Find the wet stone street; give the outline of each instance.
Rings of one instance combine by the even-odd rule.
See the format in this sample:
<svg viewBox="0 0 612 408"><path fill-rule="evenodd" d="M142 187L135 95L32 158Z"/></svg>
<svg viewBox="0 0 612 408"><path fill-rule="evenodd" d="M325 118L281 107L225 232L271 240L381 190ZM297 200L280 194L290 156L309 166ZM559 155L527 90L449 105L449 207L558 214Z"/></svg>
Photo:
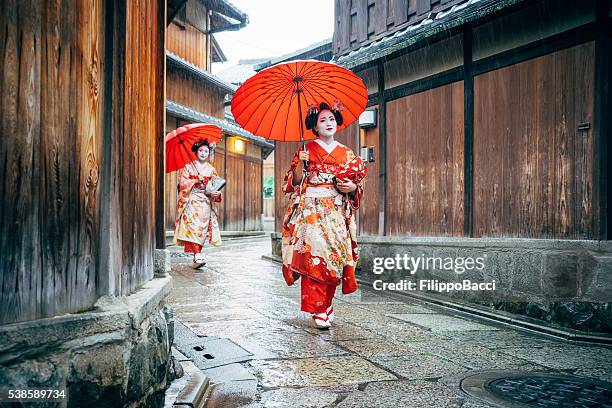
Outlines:
<svg viewBox="0 0 612 408"><path fill-rule="evenodd" d="M191 268L191 258L171 246L173 286L168 302L174 310L177 321L177 344L190 344L177 354L180 360L194 360L189 353L206 350L209 343L212 351L194 362L211 381L207 407L457 407L474 408L498 406L467 394L460 387L462 379L496 370L566 374L602 381L612 381L612 348L577 345L458 315L421 301L394 297L364 289L348 296L338 293L334 302L336 318L330 331L320 331L311 327L309 315L299 311L300 286L287 287L281 275L280 265L261 258L270 252L270 238L228 239L220 248L206 249L207 265L199 271ZM201 347L180 338L179 327L201 343Z"/></svg>

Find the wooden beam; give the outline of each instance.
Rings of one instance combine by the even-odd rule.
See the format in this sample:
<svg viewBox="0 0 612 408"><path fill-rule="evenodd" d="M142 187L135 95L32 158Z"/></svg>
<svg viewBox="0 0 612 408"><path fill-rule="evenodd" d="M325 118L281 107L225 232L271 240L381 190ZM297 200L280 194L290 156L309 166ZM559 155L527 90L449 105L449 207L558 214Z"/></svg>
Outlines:
<svg viewBox="0 0 612 408"><path fill-rule="evenodd" d="M463 68L464 78L464 236L473 237L474 215L474 165L473 161L474 113L474 77L472 61L472 54L473 34L472 27L468 25L464 29L463 35L464 55Z"/></svg>
<svg viewBox="0 0 612 408"><path fill-rule="evenodd" d="M610 117L612 113L612 104L610 92L610 79L612 72L610 57L610 52L612 52L609 10L609 0L598 0L596 4L596 19L595 60L595 90L594 113L594 125L596 130L594 134L594 190L594 197L596 201L593 203L595 210L593 214L594 220L595 237L602 240L609 240L612 235L612 218L607 214L612 200L612 177L610 177L611 166L607 163L612 154L612 135L610 123Z"/></svg>
<svg viewBox="0 0 612 408"><path fill-rule="evenodd" d="M155 56L157 72L155 74L156 78L155 89L156 100L154 101L157 105L155 111L156 125L155 162L155 170L156 180L155 187L156 215L155 213L156 223L155 227L156 235L156 249L166 249L165 222L165 145L164 141L165 137L165 103L166 99L165 88L165 77L166 57L165 53L166 45L165 24L160 23L166 21L166 0L157 0L157 27L154 28L156 37L155 44L164 44Z"/></svg>
<svg viewBox="0 0 612 408"><path fill-rule="evenodd" d="M125 1L106 1L105 6L104 104L103 150L102 171L100 182L100 195L101 199L100 218L100 244L98 266L100 272L96 278L96 284L98 295L118 295L121 291L121 280L117 277L121 269L121 260L119 236L120 223L117 214L119 207L118 185L121 181L115 167L113 157L117 155L119 140L124 131L125 71L126 5Z"/></svg>
<svg viewBox="0 0 612 408"><path fill-rule="evenodd" d="M387 213L386 209L387 195L387 191L386 180L387 176L386 143L386 111L385 88L385 70L383 60L379 60L377 65L378 73L379 117L379 160L380 164L379 181L379 235L386 235L387 231Z"/></svg>
<svg viewBox="0 0 612 408"><path fill-rule="evenodd" d="M596 37L596 27L595 23L588 23L567 31L529 43L513 49L496 54L478 61L473 64L474 75L478 75L535 58L594 40Z"/></svg>
<svg viewBox="0 0 612 408"><path fill-rule="evenodd" d="M449 70L420 79L386 90L385 91L385 101L390 101L418 93L441 86L443 86L464 79L463 68L460 66ZM374 94L369 97L379 96L378 94Z"/></svg>

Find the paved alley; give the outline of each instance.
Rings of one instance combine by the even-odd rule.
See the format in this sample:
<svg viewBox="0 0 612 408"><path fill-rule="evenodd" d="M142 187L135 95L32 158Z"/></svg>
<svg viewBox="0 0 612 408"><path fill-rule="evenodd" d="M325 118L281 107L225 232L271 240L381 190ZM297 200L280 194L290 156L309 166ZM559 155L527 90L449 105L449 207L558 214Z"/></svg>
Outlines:
<svg viewBox="0 0 612 408"><path fill-rule="evenodd" d="M262 255L270 253L270 237L226 241L220 248L207 251L208 263L200 272L190 268L191 259L173 248L173 287L169 300L177 319L199 336L227 338L250 354L247 359L204 370L213 385L208 406L213 407L454 407L475 408L496 406L478 401L461 390L458 385L463 378L489 370L515 370L570 374L612 382L612 350L604 347L581 346L457 316L424 302L398 299L364 290L348 296L338 295L335 301L336 320L329 332L311 328L309 315L299 311L299 286L287 287L282 278L279 265L263 259Z"/></svg>

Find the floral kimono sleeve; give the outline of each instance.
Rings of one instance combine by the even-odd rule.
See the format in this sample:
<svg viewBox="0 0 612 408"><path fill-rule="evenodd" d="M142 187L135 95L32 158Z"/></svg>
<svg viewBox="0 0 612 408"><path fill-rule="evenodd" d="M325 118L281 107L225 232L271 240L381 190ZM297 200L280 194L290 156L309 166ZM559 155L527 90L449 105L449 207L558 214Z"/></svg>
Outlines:
<svg viewBox="0 0 612 408"><path fill-rule="evenodd" d="M285 194L289 194L295 192L297 186L293 186L293 174L295 170L299 164L299 154L300 150L298 150L295 154L290 167L289 171L285 174L283 187L282 189Z"/></svg>
<svg viewBox="0 0 612 408"><path fill-rule="evenodd" d="M346 179L351 181L357 185L356 190L348 195L349 203L353 209L358 209L363 195L363 180L367 172L367 169L363 161L360 156L356 156L350 149L347 152L347 161L340 171L338 172L337 177L341 179Z"/></svg>
<svg viewBox="0 0 612 408"><path fill-rule="evenodd" d="M219 177L219 175L215 168L213 167L212 169L211 178ZM220 192L219 196L215 197L213 201L216 202L221 202L222 200L222 193Z"/></svg>
<svg viewBox="0 0 612 408"><path fill-rule="evenodd" d="M353 209L357 209L360 207L360 203L363 196L363 181L359 181L361 182L355 183L357 185L357 189L353 192L349 194L349 203Z"/></svg>
<svg viewBox="0 0 612 408"><path fill-rule="evenodd" d="M178 179L178 186L180 193L188 195L197 181L197 177L192 177L186 165L180 171Z"/></svg>

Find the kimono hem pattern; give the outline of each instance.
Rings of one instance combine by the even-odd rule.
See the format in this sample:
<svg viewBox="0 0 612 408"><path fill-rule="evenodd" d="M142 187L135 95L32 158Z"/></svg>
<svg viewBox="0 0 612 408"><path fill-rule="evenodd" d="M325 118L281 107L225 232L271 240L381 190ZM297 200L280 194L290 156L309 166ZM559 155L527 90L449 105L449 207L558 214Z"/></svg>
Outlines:
<svg viewBox="0 0 612 408"><path fill-rule="evenodd" d="M175 225L174 241L175 245L183 245L192 249L194 244L201 247L208 243L217 246L221 244L221 239L217 216L211 200L205 193L207 183L218 175L213 166L210 176L205 176L203 181L198 180L198 172L193 162L185 166L179 173L177 217ZM213 201L221 202L221 195Z"/></svg>
<svg viewBox="0 0 612 408"><path fill-rule="evenodd" d="M292 285L302 275L302 310L314 313L322 312L330 305L336 286L342 283L342 292L346 294L354 292L357 288L355 276L355 266L358 259L358 250L356 239L355 211L358 207L363 193L362 180L366 172L364 163L352 150L339 143L329 152L315 141L308 143L306 147L309 152L308 178L295 187L293 183L293 172L299 163L299 150L295 155L290 169L285 175L283 191L290 196L290 204L285 213L282 232L283 277L288 285ZM358 188L351 194L342 194L335 187L333 177L341 174L355 183ZM309 297L317 298L314 302Z"/></svg>

